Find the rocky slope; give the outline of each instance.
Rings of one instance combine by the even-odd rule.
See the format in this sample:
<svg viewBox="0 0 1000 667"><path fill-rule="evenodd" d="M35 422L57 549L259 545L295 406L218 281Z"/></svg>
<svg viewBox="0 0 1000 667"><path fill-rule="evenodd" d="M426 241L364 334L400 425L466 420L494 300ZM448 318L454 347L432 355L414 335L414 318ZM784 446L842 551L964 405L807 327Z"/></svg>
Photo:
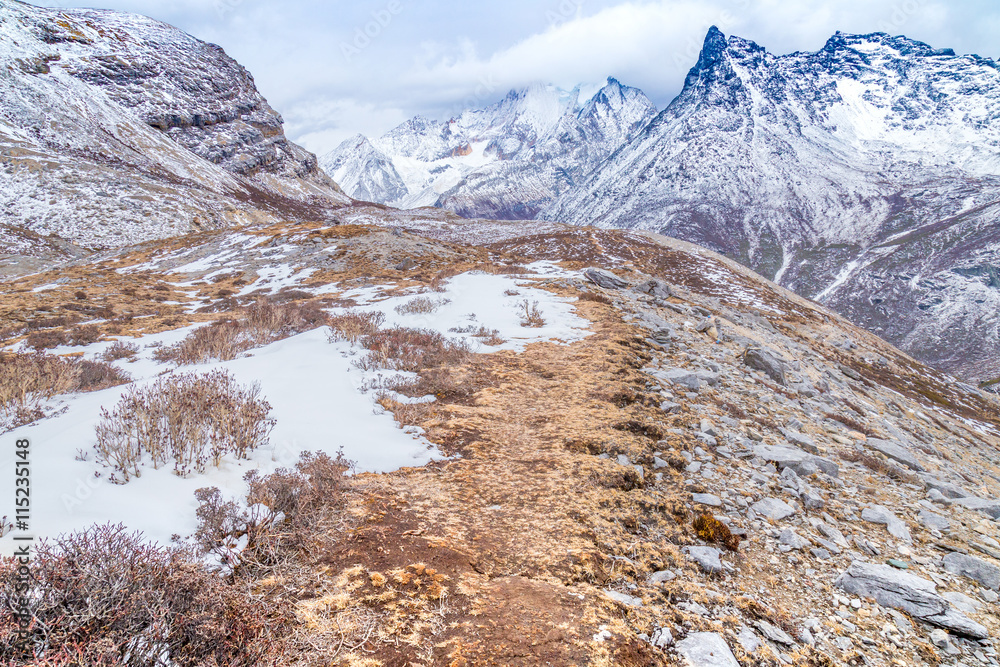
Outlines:
<svg viewBox="0 0 1000 667"><path fill-rule="evenodd" d="M19 237L56 235L84 247L107 247L199 229L280 218L323 219L350 201L318 167L316 158L284 137L281 118L255 88L252 76L215 45L204 43L168 25L140 16L107 11L42 9L12 0L0 1L0 221ZM0 252L15 256L26 248L5 239ZM45 254L36 243L34 252Z"/></svg>
<svg viewBox="0 0 1000 667"><path fill-rule="evenodd" d="M135 341L132 358L113 362L125 371L152 378L171 368L159 354L164 340L179 341L193 324L234 317L259 299L311 305L336 313L380 308L419 327L433 321L453 339L467 337L492 303L455 311L455 322L440 321L450 305L442 298L477 299L452 289L469 275L511 280L501 311L544 289L543 315L551 325L556 301L584 320L585 333L498 350L484 345L457 364L419 366L413 385L360 384L362 348L327 342L323 331L294 334L228 362L235 370L304 347L315 366L343 362L334 384L373 395L407 432L429 441L447 458L386 473L354 474L334 515L305 541L275 542L266 567L237 566L234 583L284 612L292 627L280 664L619 665L768 666L789 665L995 665L1000 573L1000 401L921 364L825 308L770 283L727 257L658 235L539 222L464 221L439 211L354 207L343 212L345 224L309 223L246 226L237 233L213 230L111 250L1 285L0 330L8 350L35 332L35 340L91 340L52 350L97 359L110 340ZM58 398L43 411L54 421L115 402L116 390ZM280 447L335 450L344 434L324 431ZM269 372L260 377L264 397L291 390L287 379ZM200 481L150 473L165 489L196 488ZM383 306L429 300L436 313ZM85 478L96 465L84 457L68 463ZM45 420L11 435L48 433ZM193 511L177 492L177 512ZM94 444L84 436L65 451ZM522 324L519 335L545 331Z"/></svg>
<svg viewBox="0 0 1000 667"><path fill-rule="evenodd" d="M902 37L837 34L819 51L777 56L748 40L723 35L713 27L680 95L634 139L599 167L583 186L570 191L540 213L541 217L613 227L650 229L717 249L801 294L820 300L927 362L982 380L1000 375L1000 293L995 284L1000 258L1000 127L994 122L1000 109L1000 71L994 61L972 55L962 56Z"/></svg>
<svg viewBox="0 0 1000 667"><path fill-rule="evenodd" d="M611 80L588 100L581 101L579 89L568 92L541 85L510 92L502 101L483 109L466 111L445 123L417 117L374 140L359 136L348 140L321 160L322 165L353 197L400 207L438 206L467 217L503 219L529 219L560 194L572 188L596 165L624 143L654 116L655 108L641 92Z"/></svg>

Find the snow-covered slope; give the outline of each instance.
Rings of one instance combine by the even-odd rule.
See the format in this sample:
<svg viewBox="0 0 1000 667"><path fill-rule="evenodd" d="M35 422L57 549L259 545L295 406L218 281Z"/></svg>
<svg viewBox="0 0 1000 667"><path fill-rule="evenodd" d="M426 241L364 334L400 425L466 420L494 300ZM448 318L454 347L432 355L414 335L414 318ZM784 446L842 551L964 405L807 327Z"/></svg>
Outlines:
<svg viewBox="0 0 1000 667"><path fill-rule="evenodd" d="M835 34L820 51L777 56L749 40L724 35L713 27L680 95L638 135L595 170L584 186L570 190L540 213L540 217L583 224L655 230L721 251L798 292L820 300L925 361L968 375L983 377L1000 373L1000 282L996 279L1000 258L1000 71L996 62L973 55L960 56L901 36Z"/></svg>
<svg viewBox="0 0 1000 667"><path fill-rule="evenodd" d="M416 117L377 139L351 138L321 160L322 165L353 197L407 208L436 205L466 216L505 219L529 219L551 200L575 184L651 119L656 109L640 91L609 79L606 86L581 104L579 88L568 92L549 86L536 85L509 93L502 101L483 109L466 111L445 123Z"/></svg>
<svg viewBox="0 0 1000 667"><path fill-rule="evenodd" d="M42 9L12 0L0 0L0 199L1 223L44 235L55 234L89 247L115 245L184 232L192 228L219 226L268 217L327 218L327 212L349 201L317 166L316 158L284 137L281 119L255 88L252 76L218 47L200 41L172 27L141 16L107 11Z"/></svg>

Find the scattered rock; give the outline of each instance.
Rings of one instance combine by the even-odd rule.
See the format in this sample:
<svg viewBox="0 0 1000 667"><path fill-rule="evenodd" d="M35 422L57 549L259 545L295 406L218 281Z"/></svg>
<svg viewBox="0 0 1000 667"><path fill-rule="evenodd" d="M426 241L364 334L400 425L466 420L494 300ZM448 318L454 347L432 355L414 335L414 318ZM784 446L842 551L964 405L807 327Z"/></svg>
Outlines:
<svg viewBox="0 0 1000 667"><path fill-rule="evenodd" d="M934 583L908 572L904 572L885 565L854 561L844 573L836 580L835 585L848 593L865 597L873 597L880 605L901 611L919 620L977 639L984 639L990 636L987 629L951 607L948 601L936 593Z"/></svg>
<svg viewBox="0 0 1000 667"><path fill-rule="evenodd" d="M915 471L920 472L924 469L911 451L901 444L896 442L874 438L867 438L867 445L875 450Z"/></svg>
<svg viewBox="0 0 1000 667"><path fill-rule="evenodd" d="M638 608L644 606L641 598L631 596L617 591L609 590L604 590L603 593L610 599L623 605L634 608Z"/></svg>
<svg viewBox="0 0 1000 667"><path fill-rule="evenodd" d="M963 507L984 513L995 519L1000 518L1000 500L979 498L974 496L955 499L954 503Z"/></svg>
<svg viewBox="0 0 1000 667"><path fill-rule="evenodd" d="M891 535L907 542L913 542L907 525L888 509L882 506L876 505L864 509L861 514L862 519L869 522L886 525L888 531Z"/></svg>
<svg viewBox="0 0 1000 667"><path fill-rule="evenodd" d="M767 497L750 505L754 512L761 515L774 520L781 520L790 517L796 513L796 509L784 502L778 499Z"/></svg>
<svg viewBox="0 0 1000 667"><path fill-rule="evenodd" d="M994 591L1000 589L1000 568L979 558L954 552L945 556L943 560L943 566L946 571L967 577Z"/></svg>
<svg viewBox="0 0 1000 667"><path fill-rule="evenodd" d="M672 293L670 287L665 283L659 280L651 279L638 284L635 289L639 292L652 296L659 299L666 299L671 297Z"/></svg>
<svg viewBox="0 0 1000 667"><path fill-rule="evenodd" d="M657 648L664 649L672 645L674 641L671 631L667 628L657 627L653 632L650 638L650 643Z"/></svg>
<svg viewBox="0 0 1000 667"><path fill-rule="evenodd" d="M722 636L717 633L706 632L690 633L683 639L677 642L676 647L679 654L686 660L689 667L739 667L739 663Z"/></svg>
<svg viewBox="0 0 1000 667"><path fill-rule="evenodd" d="M776 382L783 385L786 384L786 362L768 349L764 348L748 348L743 356L743 361L749 367L763 372Z"/></svg>
<svg viewBox="0 0 1000 667"><path fill-rule="evenodd" d="M676 574L669 570L662 570L652 574L647 578L647 582L651 585L658 585L672 580L676 578Z"/></svg>
<svg viewBox="0 0 1000 667"><path fill-rule="evenodd" d="M705 572L713 574L722 572L721 551L712 547L698 546L684 547L684 552L699 564Z"/></svg>
<svg viewBox="0 0 1000 667"><path fill-rule="evenodd" d="M948 518L927 510L921 510L918 514L918 521L924 526L930 529L941 530L946 530L950 528L952 522Z"/></svg>
<svg viewBox="0 0 1000 667"><path fill-rule="evenodd" d="M697 503L714 507L718 507L722 506L722 501L719 497L712 494L698 493L692 495L692 500Z"/></svg>
<svg viewBox="0 0 1000 667"><path fill-rule="evenodd" d="M776 626L766 621L762 620L756 623L757 626L765 636L769 640L790 646L796 643L792 637Z"/></svg>
<svg viewBox="0 0 1000 667"><path fill-rule="evenodd" d="M807 476L819 471L836 478L839 474L839 466L830 460L810 454L800 449L786 446L757 445L752 448L755 455L767 461L772 461L780 470L790 466L799 476Z"/></svg>
<svg viewBox="0 0 1000 667"><path fill-rule="evenodd" d="M779 542L783 545L795 550L801 550L809 545L809 541L799 535L794 530L787 528L780 533Z"/></svg>
<svg viewBox="0 0 1000 667"><path fill-rule="evenodd" d="M622 289L628 285L627 281L620 278L610 271L598 268L588 268L583 271L583 275L589 280L600 287L607 289L612 289L617 290Z"/></svg>

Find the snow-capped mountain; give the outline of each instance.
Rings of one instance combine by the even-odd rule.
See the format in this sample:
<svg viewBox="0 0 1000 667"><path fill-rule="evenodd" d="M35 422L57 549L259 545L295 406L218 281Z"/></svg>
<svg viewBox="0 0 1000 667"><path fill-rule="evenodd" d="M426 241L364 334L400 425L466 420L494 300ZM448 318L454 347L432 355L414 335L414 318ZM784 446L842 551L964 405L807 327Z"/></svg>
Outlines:
<svg viewBox="0 0 1000 667"><path fill-rule="evenodd" d="M556 197L574 186L594 167L635 134L654 116L656 109L642 92L611 79L595 95L581 102L580 88L567 92L551 86L537 85L511 92L501 101L484 109L468 110L444 123L417 117L374 140L359 136L351 138L321 160L321 165L352 197L407 208L435 205L466 216L505 219L529 219Z"/></svg>
<svg viewBox="0 0 1000 667"><path fill-rule="evenodd" d="M331 210L350 202L318 167L315 157L284 137L281 118L258 92L251 75L217 46L200 41L168 25L140 16L109 11L44 9L11 0L0 0L0 153L4 158L0 178L0 221L5 237L21 239L13 248L0 243L0 253L19 253L24 239L54 234L87 247L113 246L203 228L271 218L326 218Z"/></svg>
<svg viewBox="0 0 1000 667"><path fill-rule="evenodd" d="M650 229L722 251L783 285L829 305L923 360L976 378L1000 374L1000 110L1000 69L995 61L973 55L960 56L901 36L835 34L820 51L776 56L755 43L712 29L680 95L631 141L598 167L583 186L568 191L538 217L602 226Z"/></svg>

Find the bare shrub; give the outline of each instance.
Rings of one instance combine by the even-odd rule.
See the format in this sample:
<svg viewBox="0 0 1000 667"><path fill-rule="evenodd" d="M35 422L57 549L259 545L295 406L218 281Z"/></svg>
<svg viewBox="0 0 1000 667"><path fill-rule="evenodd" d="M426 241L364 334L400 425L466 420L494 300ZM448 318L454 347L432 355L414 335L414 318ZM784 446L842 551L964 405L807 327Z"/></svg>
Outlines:
<svg viewBox="0 0 1000 667"><path fill-rule="evenodd" d="M182 374L165 376L145 388L133 388L124 394L114 410L101 409L101 422L96 426L98 461L114 470L110 481L123 483L141 475L141 468L149 459L155 469L172 461L176 474L183 476L193 472L204 472L208 463L218 466L225 455L246 459L251 451L266 443L276 421L267 417L271 406L259 396L259 384L241 388L226 372L217 370L206 374Z"/></svg>
<svg viewBox="0 0 1000 667"><path fill-rule="evenodd" d="M101 327L97 324L88 324L77 327L69 332L68 337L69 344L73 346L85 346L99 341L102 335Z"/></svg>
<svg viewBox="0 0 1000 667"><path fill-rule="evenodd" d="M342 505L345 473L353 466L353 462L346 460L341 450L335 459L324 453L302 453L293 470L283 468L263 477L255 470L248 471L244 478L248 485L245 506L234 501L225 501L217 487L200 489L195 493L200 505L197 511L199 523L195 538L197 547L202 554L215 556L226 570L257 573L283 561L290 551L301 547L320 524Z"/></svg>
<svg viewBox="0 0 1000 667"><path fill-rule="evenodd" d="M330 316L328 321L331 331L329 338L330 342L345 340L355 345L363 337L374 335L384 323L385 315L379 311L366 312L350 310L338 315Z"/></svg>
<svg viewBox="0 0 1000 667"><path fill-rule="evenodd" d="M36 331L29 334L25 341L28 347L38 351L54 348L62 345L66 345L69 341L68 337L65 331L57 329Z"/></svg>
<svg viewBox="0 0 1000 667"><path fill-rule="evenodd" d="M317 328L326 324L327 316L318 305L312 302L297 302L281 304L262 299L235 313L237 318L217 321L208 326L199 328L177 344L159 349L154 355L155 360L186 365L201 363L213 360L231 360L250 349L268 344L299 333Z"/></svg>
<svg viewBox="0 0 1000 667"><path fill-rule="evenodd" d="M106 362L110 362L122 359L135 357L139 352L139 348L136 344L129 342L116 341L103 352L100 358Z"/></svg>
<svg viewBox="0 0 1000 667"><path fill-rule="evenodd" d="M582 292L578 297L580 301L589 301L609 305L613 303L611 299L604 295L591 292Z"/></svg>
<svg viewBox="0 0 1000 667"><path fill-rule="evenodd" d="M357 364L362 368L369 369L381 368L415 372L426 369L449 365L457 365L465 362L472 353L468 344L463 340L454 341L433 330L396 327L380 330L362 339L362 345L371 352Z"/></svg>
<svg viewBox="0 0 1000 667"><path fill-rule="evenodd" d="M30 566L29 591L18 591L17 566L12 558L0 562L0 660L3 664L58 665L121 665L149 667L164 665L231 665L242 666L279 664L292 621L289 609L280 602L262 600L212 574L188 560L182 551L145 542L139 533L127 533L124 526L103 525L40 543ZM13 611L23 599L33 620L23 641L16 641Z"/></svg>
<svg viewBox="0 0 1000 667"><path fill-rule="evenodd" d="M448 330L453 333L470 334L474 337L481 339L483 343L493 346L502 345L506 340L501 336L499 331L495 329L489 329L481 325L477 327L474 325L470 325L463 327L454 327Z"/></svg>
<svg viewBox="0 0 1000 667"><path fill-rule="evenodd" d="M395 307L395 311L401 315L410 314L429 314L434 312L443 305L450 303L450 299L434 299L427 297L416 297L406 302Z"/></svg>
<svg viewBox="0 0 1000 667"><path fill-rule="evenodd" d="M850 417L827 412L823 414L827 418L840 423L850 429L866 435L868 437L876 437L876 433L866 425L857 420Z"/></svg>
<svg viewBox="0 0 1000 667"><path fill-rule="evenodd" d="M541 311L538 309L538 301L530 302L526 299L519 304L519 315L522 326L535 328L544 326L546 323Z"/></svg>
<svg viewBox="0 0 1000 667"><path fill-rule="evenodd" d="M450 368L436 368L423 371L416 378L390 378L382 382L380 388L383 392L387 390L412 398L418 398L431 395L438 399L444 399L459 400L467 398L475 392L476 388L465 379L461 378ZM387 395L379 392L376 397L382 398Z"/></svg>
<svg viewBox="0 0 1000 667"><path fill-rule="evenodd" d="M80 391L95 391L130 382L128 374L106 363L66 358L40 353L30 354L0 353L0 432L23 425L44 417L43 403L57 395Z"/></svg>

